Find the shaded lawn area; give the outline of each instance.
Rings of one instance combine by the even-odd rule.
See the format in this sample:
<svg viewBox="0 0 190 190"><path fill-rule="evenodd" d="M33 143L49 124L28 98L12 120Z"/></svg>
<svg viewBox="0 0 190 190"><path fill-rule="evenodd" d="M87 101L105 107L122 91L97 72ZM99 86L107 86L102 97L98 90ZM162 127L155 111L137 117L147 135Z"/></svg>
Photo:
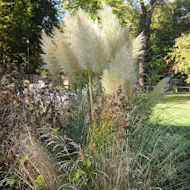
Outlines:
<svg viewBox="0 0 190 190"><path fill-rule="evenodd" d="M165 126L171 126L173 130L179 134L183 134L184 135L190 139L190 94L173 94L171 95L165 95L161 101L160 102L154 109L152 114L153 118L156 118L156 121Z"/></svg>

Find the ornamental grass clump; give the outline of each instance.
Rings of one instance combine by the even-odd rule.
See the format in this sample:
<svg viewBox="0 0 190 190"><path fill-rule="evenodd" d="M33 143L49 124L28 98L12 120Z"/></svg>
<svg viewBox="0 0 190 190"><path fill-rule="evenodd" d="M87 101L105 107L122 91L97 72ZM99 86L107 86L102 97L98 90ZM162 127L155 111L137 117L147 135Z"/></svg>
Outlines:
<svg viewBox="0 0 190 190"><path fill-rule="evenodd" d="M97 175L96 182L99 186L95 189L109 189L107 190L116 189L120 190L127 189L136 189L140 190L149 189L188 189L190 180L188 172L189 172L188 164L190 163L189 156L189 142L184 142L186 140L176 135L171 135L173 129L167 128L161 128L157 126L144 125L139 128L133 134L131 130L127 142L124 140L119 141L115 139L112 144L105 146L102 152L102 157L94 157L94 161L97 165L96 166Z"/></svg>
<svg viewBox="0 0 190 190"><path fill-rule="evenodd" d="M97 20L93 20L86 15L83 10L79 10L74 16L67 12L64 22L63 33L56 29L55 30L53 38L44 35L42 42L45 55L43 55L44 60L47 64L47 68L50 72L54 72L49 65L50 64L54 65L52 67L58 68L57 61L60 67L62 67L64 72L69 75L73 82L86 82L90 87L94 77L102 80L102 85L106 94L112 93L117 90L117 86L121 85L123 90L124 91L129 94L136 86L137 77L136 68L137 59L142 52L142 49L144 37L141 33L137 38L133 40L127 28L121 27L117 18L113 13L111 8L103 3L103 9L99 12L100 24ZM54 47L55 52L49 49L49 40ZM53 61L49 55L56 55L56 61Z"/></svg>
<svg viewBox="0 0 190 190"><path fill-rule="evenodd" d="M73 83L78 83L80 87L86 84L88 88L87 93L87 97L81 96L72 113L66 113L68 116L65 123L71 127L70 139L65 143L60 133L55 133L52 139L51 132L44 131L46 140L52 147L58 157L60 169L63 173L62 178L64 179L60 189L101 189L110 190L115 189L120 190L127 189L131 190L136 189L188 189L188 183L190 178L187 167L190 162L189 155L189 141L185 142L183 138L173 134L171 129L156 125L151 124L149 118L152 109L164 94L168 87L169 77L160 81L154 90L148 97L143 100L137 90L137 79L138 77L136 68L138 59L142 53L142 49L144 38L142 33L133 40L127 28L120 26L117 17L113 13L111 8L103 3L103 8L98 12L99 22L88 17L83 10L79 10L76 15L72 15L67 12L62 34L59 30L55 30L53 38L49 37L54 45L56 50L55 54L60 66L63 70L69 76ZM78 135L73 131L78 131L79 128L82 132L83 138L76 143L73 139ZM42 40L43 46L46 46L46 42ZM101 92L95 92L98 87Z"/></svg>

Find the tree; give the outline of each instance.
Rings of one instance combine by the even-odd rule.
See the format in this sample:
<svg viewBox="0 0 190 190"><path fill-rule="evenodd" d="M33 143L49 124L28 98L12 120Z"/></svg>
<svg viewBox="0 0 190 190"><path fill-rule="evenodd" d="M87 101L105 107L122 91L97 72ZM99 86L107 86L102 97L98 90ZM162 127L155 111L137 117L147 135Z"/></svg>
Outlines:
<svg viewBox="0 0 190 190"><path fill-rule="evenodd" d="M181 33L187 32L190 27L190 22L188 15L188 10L190 10L190 2L185 0L176 0L174 1L165 1L165 5L156 7L152 16L151 32L149 45L150 49L147 53L147 63L145 67L145 71L147 75L146 80L148 84L154 85L162 78L169 75L172 70L172 64L165 64L167 63L165 58L170 51L173 46L175 42L175 39L179 37Z"/></svg>
<svg viewBox="0 0 190 190"><path fill-rule="evenodd" d="M177 26L178 30L177 29L178 33L178 36L182 34L180 33L184 33L184 32L189 30L190 26L190 1L188 0L175 0L172 2L173 10L173 17L175 17L176 18L178 22Z"/></svg>
<svg viewBox="0 0 190 190"><path fill-rule="evenodd" d="M182 34L181 36L182 37L176 38L174 47L173 48L171 53L169 53L170 59L170 60L174 60L174 67L173 67L176 73L180 73L185 74L187 75L187 79L186 82L189 83L190 83L190 33L186 34Z"/></svg>
<svg viewBox="0 0 190 190"><path fill-rule="evenodd" d="M0 14L1 18L0 27L0 53L1 51L0 59L2 63L5 59L10 58L10 60L17 59L22 59L23 56L27 60L27 46L30 51L30 70L34 71L37 66L42 62L39 55L42 51L40 45L41 32L44 30L48 33L50 33L53 27L58 25L56 3L55 1L45 0L16 0L18 1L10 0L1 0L0 3L1 7L0 8ZM27 40L29 40L30 44L27 44Z"/></svg>
<svg viewBox="0 0 190 190"><path fill-rule="evenodd" d="M173 45L176 37L177 26L177 22L176 18L172 16L173 7L171 2L167 1L169 2L165 2L165 6L156 7L152 16L152 23L150 28L151 32L150 36L149 45L150 48L147 53L146 58L147 63L146 63L145 67L145 71L146 75L145 80L147 84L155 85L159 80L165 76L167 76L170 69L170 66L166 64L166 62L164 58L168 53L170 49Z"/></svg>
<svg viewBox="0 0 190 190"><path fill-rule="evenodd" d="M145 40L143 49L144 51L143 55L142 55L140 60L139 63L139 84L142 88L144 85L144 70L146 58L145 59L146 52L148 48L148 45L150 37L151 31L150 32L150 27L152 19L152 17L156 0L150 0L149 4L145 5L145 2L142 0L140 0L141 12L142 10L141 16L141 20L140 22L141 26L140 28L143 32L145 36Z"/></svg>

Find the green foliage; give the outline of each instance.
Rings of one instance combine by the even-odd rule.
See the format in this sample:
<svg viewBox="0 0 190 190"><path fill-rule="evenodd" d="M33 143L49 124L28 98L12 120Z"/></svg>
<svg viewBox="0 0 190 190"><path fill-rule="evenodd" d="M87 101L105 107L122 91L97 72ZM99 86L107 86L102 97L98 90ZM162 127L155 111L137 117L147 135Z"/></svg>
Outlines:
<svg viewBox="0 0 190 190"><path fill-rule="evenodd" d="M6 183L5 186L9 186L11 189L15 189L14 188L17 182L17 179L12 177L13 178L9 178Z"/></svg>
<svg viewBox="0 0 190 190"><path fill-rule="evenodd" d="M147 73L146 82L149 85L153 85L153 86L157 84L160 80L161 78L166 77L169 75L170 71L170 65L168 65L166 64L166 60L162 57L158 58L152 57L151 63L150 61L146 66L146 70L148 74Z"/></svg>
<svg viewBox="0 0 190 190"><path fill-rule="evenodd" d="M37 182L38 188L43 190L45 186L44 183L44 181L43 176L39 175L35 180L36 184Z"/></svg>
<svg viewBox="0 0 190 190"><path fill-rule="evenodd" d="M187 75L188 77L186 81L188 83L190 83L190 33L188 34L182 34L181 37L180 37L175 40L175 44L173 48L171 53L169 53L169 55L170 59L174 60L174 69L176 73L182 73Z"/></svg>
<svg viewBox="0 0 190 190"><path fill-rule="evenodd" d="M189 12L190 8L190 2L187 0L175 0L172 2L173 10L173 15L177 20L177 27L178 27L177 29L178 35L185 32L189 31L190 25L190 16Z"/></svg>
<svg viewBox="0 0 190 190"><path fill-rule="evenodd" d="M189 1L183 0L176 0L171 2L169 1L166 2L165 6L155 8L152 18L151 30L152 32L150 38L150 44L149 42L150 49L147 53L147 57L146 74L147 72L148 76L146 79L147 83L153 85L161 78L164 76L169 76L172 69L172 65L166 64L165 56L170 52L175 42L175 38L177 38L183 33L188 31L190 26L189 23L188 11L190 6Z"/></svg>
<svg viewBox="0 0 190 190"><path fill-rule="evenodd" d="M34 71L36 67L39 67L42 61L39 55L42 51L40 47L40 43L41 31L44 30L48 33L50 33L53 27L57 26L58 22L57 15L57 11L55 7L55 1L51 1L47 0L39 1L22 0L18 1L10 0L12 1L2 0L1 3L2 5L0 9L1 24L0 25L0 62L5 63L9 58L11 62L14 59L21 61L23 56L27 59L27 48L29 48L30 64L30 70ZM29 43L26 41L29 40Z"/></svg>

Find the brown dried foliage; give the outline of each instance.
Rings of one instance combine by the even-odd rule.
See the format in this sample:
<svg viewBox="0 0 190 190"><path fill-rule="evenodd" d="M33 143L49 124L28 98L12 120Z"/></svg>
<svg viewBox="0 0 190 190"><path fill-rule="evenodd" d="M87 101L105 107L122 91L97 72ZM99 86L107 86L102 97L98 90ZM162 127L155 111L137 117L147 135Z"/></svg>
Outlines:
<svg viewBox="0 0 190 190"><path fill-rule="evenodd" d="M53 128L62 126L60 117L60 112L56 106L53 99L47 102L47 94L54 90L46 86L40 93L40 101L38 101L34 98L34 94L30 92L28 86L30 82L25 79L24 68L24 64L18 65L15 61L13 64L9 64L5 69L1 67L0 96L0 154L4 156L1 162L1 166L6 174L6 178L10 173L14 173L24 180L18 184L20 189L26 186L31 188L36 186L35 180L37 176L41 175L44 181L45 189L49 190L58 188L59 184L59 178L57 172L56 167L52 167L57 163L51 158L51 153L42 146L42 143L38 140L37 129L41 127L49 127ZM29 158L26 165L22 165L20 161L27 154ZM43 109L40 102L46 103ZM25 137L24 142L23 141L23 136ZM4 184L0 184L0 186Z"/></svg>
<svg viewBox="0 0 190 190"><path fill-rule="evenodd" d="M112 131L118 139L125 138L128 136L127 131L130 127L130 121L129 117L128 117L132 109L132 106L127 102L127 98L122 92L121 86L119 86L116 92L112 94L109 94L104 97L100 96L95 96L95 104L93 105L93 109L92 114L88 114L86 119L86 123L90 125L93 121L97 122L101 121L101 125L106 122L106 124L109 128L109 126L113 126L114 131Z"/></svg>

